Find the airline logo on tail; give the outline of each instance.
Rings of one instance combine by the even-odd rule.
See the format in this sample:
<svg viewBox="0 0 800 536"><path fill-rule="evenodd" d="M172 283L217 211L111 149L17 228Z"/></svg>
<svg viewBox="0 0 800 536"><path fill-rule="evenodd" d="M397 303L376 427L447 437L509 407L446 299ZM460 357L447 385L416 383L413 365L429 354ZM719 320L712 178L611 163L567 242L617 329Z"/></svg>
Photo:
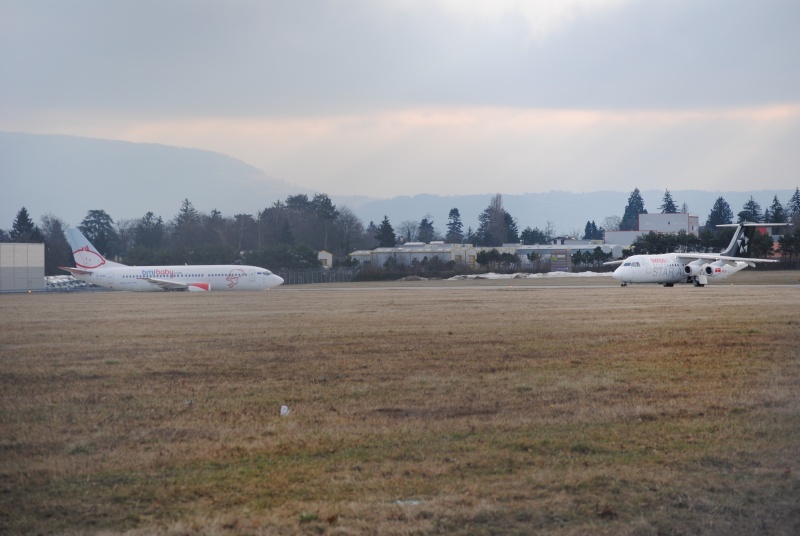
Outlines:
<svg viewBox="0 0 800 536"><path fill-rule="evenodd" d="M738 246L741 253L747 254L748 252L749 242L750 240L743 232L741 236L738 240Z"/></svg>
<svg viewBox="0 0 800 536"><path fill-rule="evenodd" d="M95 269L103 266L106 262L105 258L97 252L91 250L89 246L87 245L73 252L75 262L77 267L85 269Z"/></svg>

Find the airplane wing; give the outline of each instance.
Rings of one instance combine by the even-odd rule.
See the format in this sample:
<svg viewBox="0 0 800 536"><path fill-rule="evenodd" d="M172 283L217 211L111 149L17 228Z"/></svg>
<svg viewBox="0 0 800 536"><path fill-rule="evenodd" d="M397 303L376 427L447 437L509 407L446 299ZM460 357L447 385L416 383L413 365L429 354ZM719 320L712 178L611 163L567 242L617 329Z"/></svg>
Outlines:
<svg viewBox="0 0 800 536"><path fill-rule="evenodd" d="M180 282L168 279L148 278L139 278L142 280L157 286L166 291L210 291L210 284L207 282L199 281L195 281L187 283Z"/></svg>
<svg viewBox="0 0 800 536"><path fill-rule="evenodd" d="M625 261L622 259L618 260L604 262L603 265L616 265L621 264Z"/></svg>
<svg viewBox="0 0 800 536"><path fill-rule="evenodd" d="M73 267L58 267L61 269L65 271L67 271L73 274L86 275L91 275L93 272L90 270L81 269Z"/></svg>
<svg viewBox="0 0 800 536"><path fill-rule="evenodd" d="M159 287L164 290L170 291L181 290L186 290L190 287L187 284L167 279L147 278L139 278Z"/></svg>
<svg viewBox="0 0 800 536"><path fill-rule="evenodd" d="M770 259L761 259L742 257L723 256L716 254L690 253L681 253L676 255L683 260L697 260L702 259L714 261L726 261L735 262L739 261L749 263L771 263L778 262L778 260Z"/></svg>

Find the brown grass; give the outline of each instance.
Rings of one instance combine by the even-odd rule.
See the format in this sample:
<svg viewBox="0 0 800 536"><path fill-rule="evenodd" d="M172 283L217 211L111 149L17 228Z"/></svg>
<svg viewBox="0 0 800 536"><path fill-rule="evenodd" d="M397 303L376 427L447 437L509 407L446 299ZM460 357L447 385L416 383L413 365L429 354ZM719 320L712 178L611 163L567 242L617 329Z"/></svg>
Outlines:
<svg viewBox="0 0 800 536"><path fill-rule="evenodd" d="M769 286L717 285L706 287L552 288L441 282L371 290L341 290L341 286L287 287L257 294L157 294L93 293L0 296L0 533L270 534L447 533L669 534L673 533L794 534L800 530L800 285ZM282 403L293 410L287 418L278 415Z"/></svg>

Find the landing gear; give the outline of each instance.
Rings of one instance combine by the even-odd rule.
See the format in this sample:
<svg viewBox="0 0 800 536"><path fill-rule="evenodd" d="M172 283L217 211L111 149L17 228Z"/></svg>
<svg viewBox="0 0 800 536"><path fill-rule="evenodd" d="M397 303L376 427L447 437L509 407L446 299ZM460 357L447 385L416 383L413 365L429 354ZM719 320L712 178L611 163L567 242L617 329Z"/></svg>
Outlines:
<svg viewBox="0 0 800 536"><path fill-rule="evenodd" d="M627 282L623 282L622 284L621 282L621 287L627 287Z"/></svg>
<svg viewBox="0 0 800 536"><path fill-rule="evenodd" d="M700 283L697 278L694 278L693 285L696 287L704 287L705 285Z"/></svg>
<svg viewBox="0 0 800 536"><path fill-rule="evenodd" d="M672 283L664 283L663 286L666 287L672 287L675 285Z"/></svg>

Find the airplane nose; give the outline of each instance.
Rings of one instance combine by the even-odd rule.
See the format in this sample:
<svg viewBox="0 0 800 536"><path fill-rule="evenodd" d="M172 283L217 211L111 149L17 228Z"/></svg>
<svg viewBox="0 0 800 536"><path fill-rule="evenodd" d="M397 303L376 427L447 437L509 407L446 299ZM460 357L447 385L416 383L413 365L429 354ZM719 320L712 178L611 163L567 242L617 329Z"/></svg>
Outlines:
<svg viewBox="0 0 800 536"><path fill-rule="evenodd" d="M273 274L272 277L273 279L270 286L278 286L284 283L284 279L281 277L277 275Z"/></svg>

